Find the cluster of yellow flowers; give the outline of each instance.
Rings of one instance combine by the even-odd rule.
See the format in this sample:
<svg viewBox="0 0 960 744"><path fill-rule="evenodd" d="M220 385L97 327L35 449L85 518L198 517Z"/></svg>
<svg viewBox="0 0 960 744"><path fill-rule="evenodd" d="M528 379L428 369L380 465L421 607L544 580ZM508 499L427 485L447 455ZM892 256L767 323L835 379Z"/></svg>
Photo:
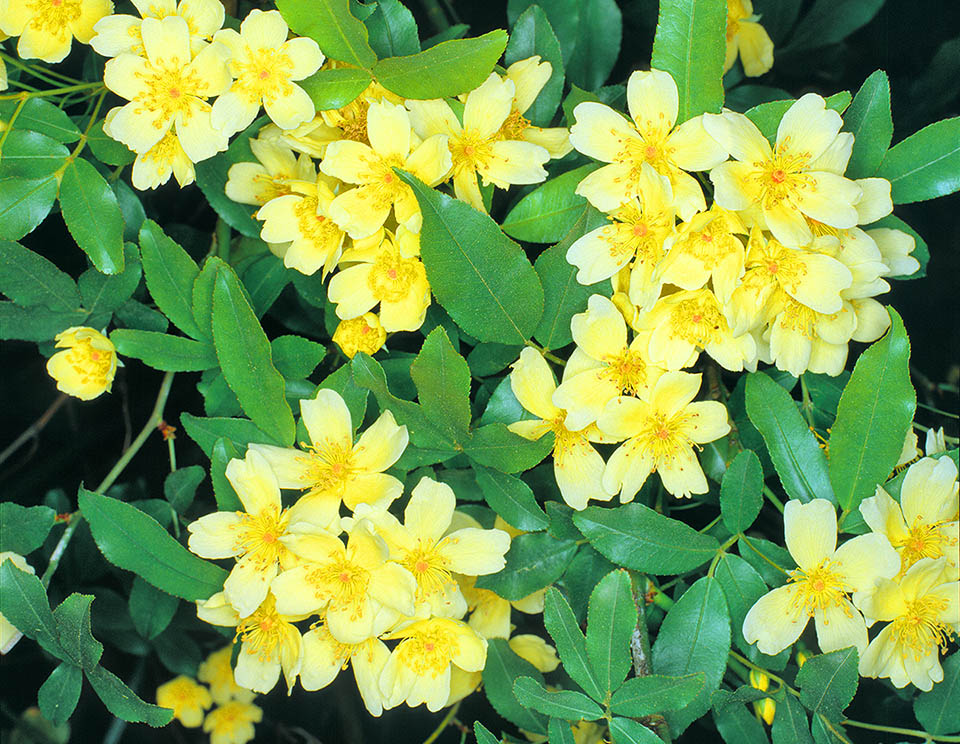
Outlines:
<svg viewBox="0 0 960 744"><path fill-rule="evenodd" d="M314 399L301 401L301 414L312 443L299 450L251 443L244 459L232 459L225 472L246 511L217 511L190 524L189 549L204 558L237 560L220 593L198 603L198 616L211 624L234 626L242 647L235 669L236 683L263 694L273 689L282 672L290 691L298 678L307 691L326 687L349 662L366 706L373 716L404 702L413 707L424 702L432 712L476 688L486 656L485 632L509 636L509 604L472 586L476 576L501 570L511 537L502 529L484 529L466 514L455 511L456 499L450 486L424 477L412 491L401 522L386 510L403 492L403 483L386 473L407 447L408 433L387 410L355 440L350 412L340 394L323 388ZM282 506L281 489L305 491L289 509ZM304 635L295 623L314 617ZM475 610L470 624L461 621L471 607ZM392 652L384 641L399 641ZM341 518L341 504L351 513Z"/></svg>
<svg viewBox="0 0 960 744"><path fill-rule="evenodd" d="M888 678L899 688L911 683L925 692L944 677L939 657L954 634L960 631L960 571L958 567L958 470L951 458L926 456L910 466L902 483L899 504L881 486L859 508L872 532L850 539L837 548L837 517L833 504L823 499L787 502L784 514L785 543L798 568L791 572L787 583L760 598L747 614L743 624L743 636L765 654L776 654L797 641L812 616L821 650L827 652L855 645L860 655L859 669L861 676ZM870 641L867 628L877 622L886 623Z"/></svg>
<svg viewBox="0 0 960 744"><path fill-rule="evenodd" d="M231 662L232 647L228 646L210 654L198 668L196 680L184 675L179 676L158 687L156 694L157 704L173 710L175 718L188 728L203 727L203 731L210 734L210 744L245 744L255 737L254 723L262 721L262 709L252 703L256 694L235 684ZM216 708L206 713L215 703Z"/></svg>

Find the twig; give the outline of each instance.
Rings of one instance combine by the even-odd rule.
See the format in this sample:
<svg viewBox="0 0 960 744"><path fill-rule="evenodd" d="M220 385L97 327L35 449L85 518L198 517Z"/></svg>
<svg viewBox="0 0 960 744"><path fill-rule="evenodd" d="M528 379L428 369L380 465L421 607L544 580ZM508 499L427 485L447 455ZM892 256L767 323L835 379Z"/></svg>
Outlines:
<svg viewBox="0 0 960 744"><path fill-rule="evenodd" d="M6 448L0 454L0 464L7 460L13 453L29 440L35 437L40 433L60 407L67 401L69 396L63 393L50 404L50 406L43 413Z"/></svg>

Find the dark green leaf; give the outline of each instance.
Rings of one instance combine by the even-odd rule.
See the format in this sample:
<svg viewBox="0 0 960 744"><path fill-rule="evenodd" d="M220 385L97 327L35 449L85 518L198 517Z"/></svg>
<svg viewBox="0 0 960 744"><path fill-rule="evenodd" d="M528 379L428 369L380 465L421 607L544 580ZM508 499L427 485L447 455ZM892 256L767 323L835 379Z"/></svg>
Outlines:
<svg viewBox="0 0 960 744"><path fill-rule="evenodd" d="M577 35L576 45L573 51L565 56L567 77L573 83L587 90L596 90L607 80L620 53L622 34L622 14L615 0L580 0L579 5L579 16L576 21Z"/></svg>
<svg viewBox="0 0 960 744"><path fill-rule="evenodd" d="M809 658L798 673L796 682L800 689L800 700L812 713L821 713L831 720L839 720L843 712L853 699L858 685L858 669L859 657L856 647L851 646L843 649Z"/></svg>
<svg viewBox="0 0 960 744"><path fill-rule="evenodd" d="M103 177L89 161L78 157L68 165L63 174L59 192L62 215L73 238L90 259L99 272L106 274L117 274L124 269L123 239L124 231L124 221L116 196Z"/></svg>
<svg viewBox="0 0 960 744"><path fill-rule="evenodd" d="M911 383L909 366L910 346L902 321L896 311L888 308L891 318L891 327L887 334L864 352L857 361L849 381L839 401L836 420L831 429L829 475L840 506L847 511L856 511L862 499L873 495L877 484L884 482L897 463L916 408L916 394Z"/></svg>
<svg viewBox="0 0 960 744"><path fill-rule="evenodd" d="M35 131L54 139L64 144L77 141L81 137L81 132L66 113L60 108L49 101L38 97L29 98L21 109L14 124L14 128ZM0 102L0 118L5 122L9 122L14 109L18 107L19 101L10 100Z"/></svg>
<svg viewBox="0 0 960 744"><path fill-rule="evenodd" d="M496 374L517 360L522 349L520 345L507 345L492 343L479 343L467 356L467 362L472 374L477 377L485 377Z"/></svg>
<svg viewBox="0 0 960 744"><path fill-rule="evenodd" d="M795 566L794 562L788 551L772 542L759 538L745 536L741 538L738 544L741 557L751 565L769 586L774 587L783 585L786 581L789 573Z"/></svg>
<svg viewBox="0 0 960 744"><path fill-rule="evenodd" d="M597 168L597 164L589 164L563 173L538 186L519 201L507 215L503 222L503 231L515 239L537 243L554 243L563 239L583 217L587 204L586 199L574 193L580 181ZM594 216L593 223L602 224L605 220ZM539 5L532 8L539 10Z"/></svg>
<svg viewBox="0 0 960 744"><path fill-rule="evenodd" d="M216 440L221 437L226 437L238 446L244 448L251 442L263 443L277 445L278 441L262 431L250 420L238 418L210 418L198 417L188 413L183 413L180 420L186 432L200 447L209 458L212 453Z"/></svg>
<svg viewBox="0 0 960 744"><path fill-rule="evenodd" d="M142 722L154 727L165 726L173 719L173 710L159 707L145 702L131 689L112 673L102 667L97 667L87 673L87 678L109 711L118 718L133 722Z"/></svg>
<svg viewBox="0 0 960 744"><path fill-rule="evenodd" d="M475 721L474 726L474 734L478 744L499 744L499 740L478 721Z"/></svg>
<svg viewBox="0 0 960 744"><path fill-rule="evenodd" d="M842 726L838 723L831 722L822 714L817 714L812 717L811 733L816 744L852 744L852 742L848 739Z"/></svg>
<svg viewBox="0 0 960 744"><path fill-rule="evenodd" d="M360 68L371 68L377 60L376 55L368 42L368 32L363 23L351 14L348 0L279 0L277 6L292 31L299 35L313 38L328 57Z"/></svg>
<svg viewBox="0 0 960 744"><path fill-rule="evenodd" d="M92 268L84 272L77 281L84 307L95 316L101 313L111 313L130 298L139 284L142 272L138 249L131 243L126 243L124 249L124 270L117 274L107 276Z"/></svg>
<svg viewBox="0 0 960 744"><path fill-rule="evenodd" d="M733 554L725 553L716 564L714 575L724 594L729 612L734 642L743 652L747 652L750 646L744 639L742 631L743 621L747 613L756 601L767 592L767 587L759 573L744 559Z"/></svg>
<svg viewBox="0 0 960 744"><path fill-rule="evenodd" d="M33 341L40 342L52 340L54 336L67 328L83 324L90 314L86 311L81 309L70 311L55 311L40 307L25 308L11 302L0 302L0 339Z"/></svg>
<svg viewBox="0 0 960 744"><path fill-rule="evenodd" d="M245 265L240 275L243 284L255 313L258 318L263 316L270 308L296 272L285 267L282 260L270 253L266 253L259 258Z"/></svg>
<svg viewBox="0 0 960 744"><path fill-rule="evenodd" d="M80 667L65 662L57 666L40 688L38 692L38 702L41 712L46 720L56 726L61 726L69 719L75 708L82 690L83 673Z"/></svg>
<svg viewBox="0 0 960 744"><path fill-rule="evenodd" d="M776 711L771 730L773 744L814 744L810 732L808 718L800 702L792 695L781 692L775 697L776 705Z"/></svg>
<svg viewBox="0 0 960 744"><path fill-rule="evenodd" d="M46 539L54 523L55 511L47 506L24 507L12 502L2 502L0 506L0 552L10 551L24 556L40 547Z"/></svg>
<svg viewBox="0 0 960 744"><path fill-rule="evenodd" d="M884 0L816 0L813 6L799 22L787 48L790 52L821 47L839 42L861 27L869 23L883 5Z"/></svg>
<svg viewBox="0 0 960 744"><path fill-rule="evenodd" d="M679 711L669 712L665 715L674 735L679 736L691 722L703 715L709 709L711 696L718 687L725 671L730 642L730 622L725 599L719 583L711 577L703 577L693 584L667 613L652 649L652 664L654 673L677 676L698 672L705 673L705 684L693 702Z"/></svg>
<svg viewBox="0 0 960 744"><path fill-rule="evenodd" d="M364 419L369 391L356 385L353 379L350 366L344 365L326 377L317 388L336 390L344 400L350 412L354 428L358 427Z"/></svg>
<svg viewBox="0 0 960 744"><path fill-rule="evenodd" d="M943 661L944 679L928 692L921 692L914 700L913 709L917 719L930 734L950 734L960 731L960 653L955 652Z"/></svg>
<svg viewBox="0 0 960 744"><path fill-rule="evenodd" d="M542 734L546 733L546 720L544 716L522 704L513 693L513 683L519 676L528 676L539 682L543 682L543 677L530 663L516 655L510 648L506 639L490 639L488 643L486 663L482 675L484 691L491 705L498 714L524 730Z"/></svg>
<svg viewBox="0 0 960 744"><path fill-rule="evenodd" d="M398 0L378 0L375 9L365 21L369 34L369 43L376 53L381 58L415 54L420 51L418 28L412 13Z"/></svg>
<svg viewBox="0 0 960 744"><path fill-rule="evenodd" d="M533 467L543 460L552 449L554 441L553 433L549 433L537 440L528 440L513 433L502 423L491 423L475 430L471 439L464 444L464 452L477 463L507 473L521 472Z"/></svg>
<svg viewBox="0 0 960 744"><path fill-rule="evenodd" d="M679 710L685 707L698 697L705 685L705 674L700 672L683 676L675 677L656 675L628 679L613 695L610 702L612 712L618 715L639 718L656 713Z"/></svg>
<svg viewBox="0 0 960 744"><path fill-rule="evenodd" d="M62 166L69 154L68 149L55 140L37 132L13 128L8 134L4 143L0 163L0 178L14 177L29 178L39 178L49 175Z"/></svg>
<svg viewBox="0 0 960 744"><path fill-rule="evenodd" d="M885 71L877 70L867 78L855 96L844 117L844 129L852 133L855 137L852 153L845 173L846 177L853 179L870 177L874 175L882 162L892 139L893 125L891 111L889 83Z"/></svg>
<svg viewBox="0 0 960 744"><path fill-rule="evenodd" d="M118 567L133 572L160 589L178 597L189 600L206 599L221 589L226 573L223 569L197 557L172 538L154 519L130 505L80 488L79 497L80 509L88 522L95 541L106 559Z"/></svg>
<svg viewBox="0 0 960 744"><path fill-rule="evenodd" d="M121 356L139 359L149 366L158 370L179 372L204 370L218 367L219 363L212 344L167 334L127 329L116 329L109 336Z"/></svg>
<svg viewBox="0 0 960 744"><path fill-rule="evenodd" d="M479 465L476 469L476 481L490 507L513 527L529 532L545 530L549 523L547 516L538 504L531 488L520 479Z"/></svg>
<svg viewBox="0 0 960 744"><path fill-rule="evenodd" d="M279 372L287 379L300 379L308 377L313 372L324 356L325 350L322 345L299 336L293 335L276 337L271 343L271 350L274 364Z"/></svg>
<svg viewBox="0 0 960 744"><path fill-rule="evenodd" d="M180 468L168 474L164 481L163 489L165 498L178 513L183 513L193 502L196 490L205 477L205 470L198 464Z"/></svg>
<svg viewBox="0 0 960 744"><path fill-rule="evenodd" d="M769 744L769 740L760 721L742 704L736 704L713 708L713 720L718 732L726 744ZM714 701L721 694L722 690L714 694Z"/></svg>
<svg viewBox="0 0 960 744"><path fill-rule="evenodd" d="M893 204L901 204L932 199L956 192L960 187L960 116L933 123L902 141L888 151L876 175L891 181Z"/></svg>
<svg viewBox="0 0 960 744"><path fill-rule="evenodd" d="M470 392L471 374L466 362L453 347L443 327L438 325L426 338L419 353L410 367L410 374L417 388L419 403L424 414L438 425L446 429L450 438L456 441L462 440L468 433L471 418L470 403Z"/></svg>
<svg viewBox="0 0 960 744"><path fill-rule="evenodd" d="M752 525L759 513L763 503L763 474L761 464L755 453L750 450L743 450L735 457L724 474L721 485L720 503L724 524L734 534L743 532Z"/></svg>
<svg viewBox="0 0 960 744"><path fill-rule="evenodd" d="M57 178L52 174L38 178L18 178L12 177L0 179L0 238L18 240L36 228L46 217L56 199L58 188Z"/></svg>
<svg viewBox="0 0 960 744"><path fill-rule="evenodd" d="M828 472L826 459L789 393L764 373L750 373L746 382L746 409L751 422L761 433L784 489L789 497L805 502L815 498L824 498L836 503Z"/></svg>
<svg viewBox="0 0 960 744"><path fill-rule="evenodd" d="M169 322L163 314L133 299L129 299L116 309L114 316L115 322L122 327L159 332L165 332L169 327Z"/></svg>
<svg viewBox="0 0 960 744"><path fill-rule="evenodd" d="M193 313L193 286L199 271L194 261L183 248L165 234L158 224L147 219L140 230L139 237L144 275L149 291L160 310L183 331L195 339L208 339L209 335L202 332L195 321Z"/></svg>
<svg viewBox="0 0 960 744"><path fill-rule="evenodd" d="M564 76L564 65L560 45L544 10L538 5L530 5L514 22L504 56L506 66L538 55L542 61L550 63L552 67L551 75L533 103L523 114L532 123L539 126L546 126L550 124L560 102L563 90Z"/></svg>
<svg viewBox="0 0 960 744"><path fill-rule="evenodd" d="M559 540L544 532L522 534L513 539L506 555L506 566L497 573L479 577L476 584L478 588L489 589L507 600L519 600L546 586L550 585L562 575L577 549L576 543L568 540Z"/></svg>
<svg viewBox="0 0 960 744"><path fill-rule="evenodd" d="M308 94L318 111L337 109L346 106L353 101L368 87L372 80L368 71L358 68L338 68L334 69L322 69L298 83Z"/></svg>
<svg viewBox="0 0 960 744"><path fill-rule="evenodd" d="M699 533L684 523L662 515L638 502L614 508L592 506L574 515L574 523L597 550L615 563L626 568L657 575L666 575L687 572L713 559L719 547L715 538Z"/></svg>
<svg viewBox="0 0 960 744"><path fill-rule="evenodd" d="M602 689L611 692L620 687L631 667L630 641L637 624L637 610L633 599L630 576L625 570L620 569L610 573L599 582L592 592L589 602L588 619L586 635L586 647L591 666L595 671Z"/></svg>
<svg viewBox="0 0 960 744"><path fill-rule="evenodd" d="M136 154L120 142L106 135L103 130L103 120L99 120L90 130L87 134L86 143L94 155L100 162L112 166L119 166L131 163L135 160Z"/></svg>
<svg viewBox="0 0 960 744"><path fill-rule="evenodd" d="M232 485L226 477L225 472L226 467L231 459L241 459L244 455L229 438L221 437L216 440L210 453L211 461L211 479L218 510L223 511L241 511L243 506Z"/></svg>
<svg viewBox="0 0 960 744"><path fill-rule="evenodd" d="M545 594L544 617L544 625L553 640L564 668L571 678L584 689L586 693L596 700L604 700L605 692L589 660L586 648L586 642L571 607L561 593L554 587L550 587Z"/></svg>
<svg viewBox="0 0 960 744"><path fill-rule="evenodd" d="M582 623L587 619L589 598L594 588L603 577L616 568L613 564L587 544L581 546L568 566L561 580L562 586L573 608L578 621ZM570 539L568 536L554 534L561 539Z"/></svg>
<svg viewBox="0 0 960 744"><path fill-rule="evenodd" d="M516 697L530 707L546 715L571 721L588 720L596 720L603 715L602 709L589 698L581 693L572 690L560 691L547 691L538 681L526 676L521 676L514 682L513 689Z"/></svg>
<svg viewBox="0 0 960 744"><path fill-rule="evenodd" d="M35 640L48 651L64 660L71 659L59 643L57 626L49 605L44 587L39 578L16 567L11 560L4 559L0 565L0 614L24 635Z"/></svg>
<svg viewBox="0 0 960 744"><path fill-rule="evenodd" d="M576 744L576 739L574 738L573 729L570 723L558 718L551 718L548 723L548 740L550 744Z"/></svg>
<svg viewBox="0 0 960 744"><path fill-rule="evenodd" d="M166 629L175 614L179 603L177 598L158 589L137 576L134 579L128 603L130 615L138 633L147 640L153 639Z"/></svg>
<svg viewBox="0 0 960 744"><path fill-rule="evenodd" d="M663 740L641 723L628 718L615 717L611 720L609 728L613 744L657 744Z"/></svg>
<svg viewBox="0 0 960 744"><path fill-rule="evenodd" d="M53 612L57 627L60 644L72 661L87 671L94 669L99 662L103 651L103 645L91 635L90 608L94 599L92 595L73 593L66 598Z"/></svg>
<svg viewBox="0 0 960 744"><path fill-rule="evenodd" d="M547 2L540 0L508 0L507 7L507 18L511 27L516 24L521 14L532 5L539 5L545 12L560 44L563 58L566 62L572 57L578 41L581 6L581 0L551 0Z"/></svg>

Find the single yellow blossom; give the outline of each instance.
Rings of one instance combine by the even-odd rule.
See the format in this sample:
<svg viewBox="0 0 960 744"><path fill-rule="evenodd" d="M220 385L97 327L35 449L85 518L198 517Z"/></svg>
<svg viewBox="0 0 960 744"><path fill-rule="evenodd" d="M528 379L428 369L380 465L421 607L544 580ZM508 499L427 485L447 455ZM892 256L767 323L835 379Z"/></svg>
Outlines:
<svg viewBox="0 0 960 744"><path fill-rule="evenodd" d="M113 14L100 19L93 28L96 34L90 42L93 49L102 56L115 57L123 53L132 53L142 57L145 53L141 33L142 18L161 19L175 14L186 21L190 34L191 50L198 53L222 26L225 18L224 5L216 0L131 0L141 17L124 14Z"/></svg>
<svg viewBox="0 0 960 744"><path fill-rule="evenodd" d="M0 613L0 655L4 655L10 651L17 643L23 634L14 626ZM31 575L35 575L35 570L31 565L27 563L23 556L11 551L4 551L0 553L0 565L9 560L18 569Z"/></svg>
<svg viewBox="0 0 960 744"><path fill-rule="evenodd" d="M270 465L281 488L307 490L307 494L298 503L311 503L331 521L338 518L341 501L352 511L361 503L383 504L384 509L402 493L403 485L397 478L383 473L400 458L408 442L407 426L398 426L391 412L386 410L354 443L351 414L342 397L333 390L319 389L314 398L300 401L302 420L311 440L311 444L302 444L303 450L251 443L250 449L262 455Z"/></svg>
<svg viewBox="0 0 960 744"><path fill-rule="evenodd" d="M674 371L663 373L650 392L639 399L620 396L608 402L596 425L605 434L618 440L626 440L609 458L602 480L604 490L613 495L619 493L621 503L631 502L650 474L657 470L667 491L677 497L686 497L707 492L708 486L693 447L713 441L730 432L726 407L718 401L693 401L701 385L701 375Z"/></svg>
<svg viewBox="0 0 960 744"><path fill-rule="evenodd" d="M545 148L527 141L501 138L500 131L512 114L516 90L513 79L503 79L493 71L482 85L468 93L464 107L462 124L448 104L443 100L406 101L415 133L423 140L438 134L447 135L452 162L454 190L457 197L481 211L486 211L476 177L479 173L485 186L490 183L504 190L512 184L528 184L542 182L548 176L542 165L550 159L550 154Z"/></svg>
<svg viewBox="0 0 960 744"><path fill-rule="evenodd" d="M352 359L359 351L373 356L385 343L387 334L376 314L368 312L359 317L340 321L333 335L332 339L346 356Z"/></svg>
<svg viewBox="0 0 960 744"><path fill-rule="evenodd" d="M885 579L878 581L875 589L863 602L862 606L867 617L888 623L861 654L859 672L863 677L888 678L900 689L911 683L921 690L928 691L945 677L939 660L940 652L946 652L948 644L960 628L960 585L953 570L953 580L943 559L923 558L912 566L898 582Z"/></svg>
<svg viewBox="0 0 960 744"><path fill-rule="evenodd" d="M298 156L287 146L279 140L262 136L249 139L249 146L257 162L239 162L230 166L224 192L229 198L239 203L262 206L278 197L292 193L290 181L300 181L311 183L316 180L316 171L309 156L302 154Z"/></svg>
<svg viewBox="0 0 960 744"><path fill-rule="evenodd" d="M203 731L210 734L210 744L245 744L253 740L255 736L254 723L259 723L262 719L263 714L261 708L248 702L233 701L222 705L207 714L203 724Z"/></svg>
<svg viewBox="0 0 960 744"><path fill-rule="evenodd" d="M102 18L112 13L114 7L111 0L0 0L0 32L9 36L18 36L17 53L21 59L35 58L50 63L61 62L70 52L73 39L88 45L94 35L94 25Z"/></svg>
<svg viewBox="0 0 960 744"><path fill-rule="evenodd" d="M224 705L232 701L237 701L243 703L250 703L256 697L255 693L236 684L231 663L232 653L232 646L227 646L212 653L199 665L197 673L197 680L208 685L213 702L218 705Z"/></svg>
<svg viewBox="0 0 960 744"><path fill-rule="evenodd" d="M383 709L382 696L379 687L379 678L390 655L389 649L379 638L373 637L355 644L343 644L335 638L326 626L321 624L307 632L303 637L304 652L300 681L305 690L311 691L321 689L329 685L348 664L352 667L356 683L367 711L374 716L380 716ZM394 614L389 614L388 624L393 624Z"/></svg>
<svg viewBox="0 0 960 744"><path fill-rule="evenodd" d="M754 210L757 218L783 244L791 247L808 245L814 236L806 217L839 229L854 227L860 221L855 205L864 193L859 185L827 169L819 169L818 160L836 139L843 122L838 112L826 108L824 98L811 92L797 100L784 115L778 127L776 143L773 148L754 123L744 115L727 110L718 115L704 114L703 125L707 132L733 155L734 160L722 163L711 170L710 177L715 187L715 200L721 207L731 210Z"/></svg>
<svg viewBox="0 0 960 744"><path fill-rule="evenodd" d="M512 365L510 380L513 393L524 409L538 417L537 419L518 421L507 426L511 431L528 439L538 439L551 430L555 435L553 451L554 474L563 499L571 508L583 510L591 498L605 502L611 497L596 487L603 473L604 461L590 442L608 442L592 422L580 430L568 429L568 412L555 405L552 399L557 388L553 375L546 361L540 353L531 347L524 347L518 361Z"/></svg>
<svg viewBox="0 0 960 744"><path fill-rule="evenodd" d="M220 94L228 87L230 79L225 60L228 49L217 43L206 45L195 55L191 54L190 35L186 21L178 16L167 16L161 20L145 18L140 28L147 57L124 53L106 62L103 80L107 88L129 101L114 114L110 124L110 135L137 153L146 153L170 131L175 133L184 151L191 161L200 162L227 148L227 138L211 125L208 98Z"/></svg>
<svg viewBox="0 0 960 744"><path fill-rule="evenodd" d="M548 151L552 159L562 158L573 149L569 139L569 130L565 127L555 127L545 128L534 126L523 116L532 105L552 75L553 69L550 62L542 61L538 55L512 63L506 70L506 77L514 83L515 89L513 104L510 114L500 127L499 136L505 140L522 140L542 147Z"/></svg>
<svg viewBox="0 0 960 744"><path fill-rule="evenodd" d="M909 467L902 483L899 504L878 484L875 496L864 499L860 505L861 514L873 532L885 535L900 554L903 572L924 558L944 558L947 580L954 580L960 577L958 566L958 547L960 533L957 465L948 457L935 458L925 457Z"/></svg>
<svg viewBox="0 0 960 744"><path fill-rule="evenodd" d="M731 69L739 52L745 75L749 77L757 77L769 71L773 65L774 59L773 55L774 45L766 31L753 14L752 0L727 0L726 51L724 72Z"/></svg>
<svg viewBox="0 0 960 744"><path fill-rule="evenodd" d="M205 715L204 711L212 706L212 699L206 687L199 685L193 678L181 675L158 687L156 693L157 704L161 707L172 708L175 716L185 727L195 728L201 725Z"/></svg>
<svg viewBox="0 0 960 744"><path fill-rule="evenodd" d="M289 509L282 508L278 481L267 459L251 447L244 460L233 459L227 464L226 475L244 507L245 512L221 511L206 515L189 524L188 548L201 557L213 559L236 558L237 562L224 583L224 595L242 618L249 616L264 602L271 584L280 569L295 566L296 560L280 539L291 529L302 527L312 531L322 531L331 524L327 513L309 502L301 501Z"/></svg>
<svg viewBox="0 0 960 744"><path fill-rule="evenodd" d="M859 535L837 548L837 519L834 506L826 499L815 499L805 504L790 499L784 507L784 524L786 547L799 567L791 572L788 583L764 595L747 611L742 630L747 643L755 643L762 653L775 655L795 642L813 616L821 652L825 653L854 645L862 655L868 643L865 620L856 606L880 578L892 578L900 570L900 559L885 536L877 534Z"/></svg>
<svg viewBox="0 0 960 744"><path fill-rule="evenodd" d="M254 8L242 22L239 33L230 28L216 32L214 40L230 49L230 71L235 80L214 102L211 114L211 124L228 136L250 126L262 105L270 119L282 129L292 129L313 119L315 112L313 101L304 89L293 83L311 75L319 69L324 57L315 41L305 36L287 40L289 28L278 10L265 11Z"/></svg>
<svg viewBox="0 0 960 744"><path fill-rule="evenodd" d="M483 670L486 658L487 642L473 631L466 623L448 618L435 617L430 619L420 620L388 635L385 639L401 639L400 643L393 651L383 670L379 683L385 710L404 702L412 708L424 703L431 712L435 712L445 705L450 696L451 664L469 673Z"/></svg>
<svg viewBox="0 0 960 744"><path fill-rule="evenodd" d="M577 187L577 193L585 197L600 211L610 212L640 193L642 163L648 163L671 183L676 211L684 221L707 208L701 186L687 171L707 171L727 159L727 151L705 131L702 116L694 117L676 127L679 104L677 86L669 73L658 70L632 72L627 82L627 101L631 122L607 105L594 102L583 102L574 109L576 122L571 129L570 140L579 152L608 164L588 175Z"/></svg>
<svg viewBox="0 0 960 744"><path fill-rule="evenodd" d="M554 671L559 665L556 649L545 641L539 636L531 634L513 635L508 641L508 645L513 652L530 663L542 673L548 673Z"/></svg>
<svg viewBox="0 0 960 744"><path fill-rule="evenodd" d="M60 391L83 400L91 400L106 392L110 392L118 363L114 345L106 336L89 327L71 327L55 335L55 348L63 349L49 358L46 365L47 373L57 381L57 387Z"/></svg>

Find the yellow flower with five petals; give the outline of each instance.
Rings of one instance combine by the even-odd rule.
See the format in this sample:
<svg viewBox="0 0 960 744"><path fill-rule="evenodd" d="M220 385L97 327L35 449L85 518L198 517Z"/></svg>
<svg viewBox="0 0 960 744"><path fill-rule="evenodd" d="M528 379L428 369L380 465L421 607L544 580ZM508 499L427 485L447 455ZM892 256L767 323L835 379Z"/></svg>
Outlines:
<svg viewBox="0 0 960 744"><path fill-rule="evenodd" d="M8 36L18 36L17 53L21 59L39 59L49 63L61 62L70 52L73 39L87 45L94 36L94 26L102 18L112 13L114 6L112 0L0 0L0 32Z"/></svg>

